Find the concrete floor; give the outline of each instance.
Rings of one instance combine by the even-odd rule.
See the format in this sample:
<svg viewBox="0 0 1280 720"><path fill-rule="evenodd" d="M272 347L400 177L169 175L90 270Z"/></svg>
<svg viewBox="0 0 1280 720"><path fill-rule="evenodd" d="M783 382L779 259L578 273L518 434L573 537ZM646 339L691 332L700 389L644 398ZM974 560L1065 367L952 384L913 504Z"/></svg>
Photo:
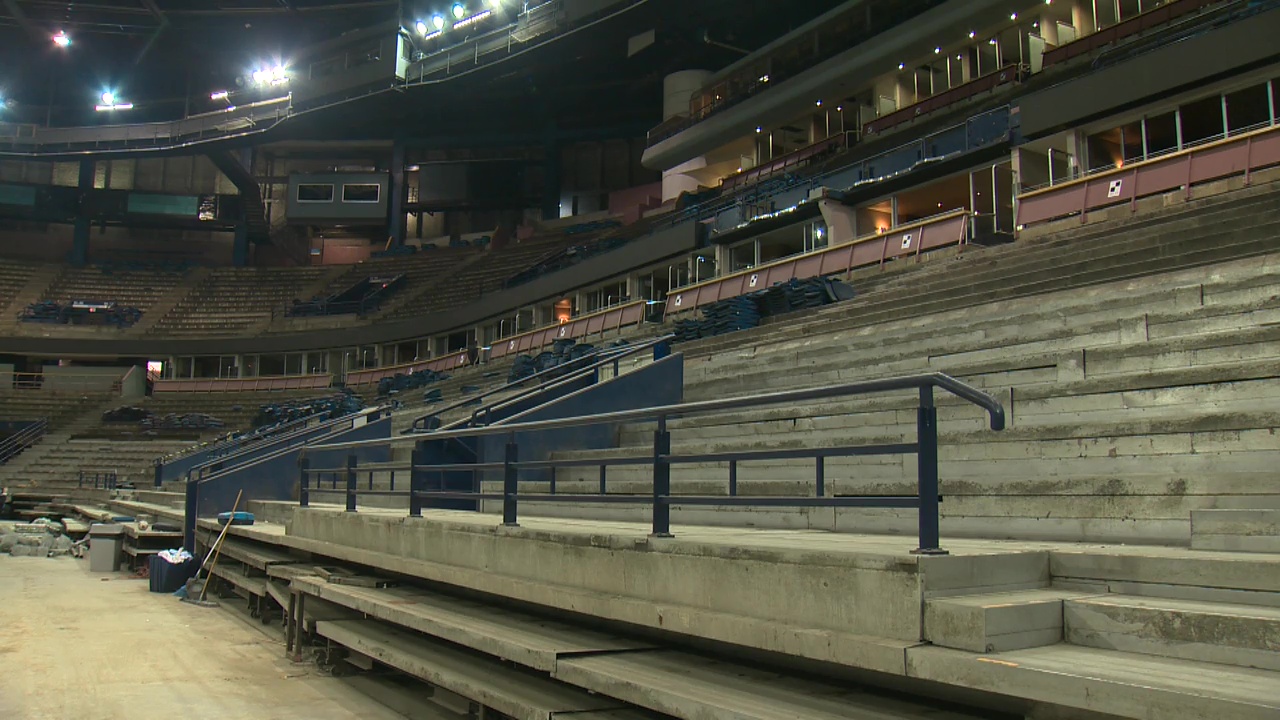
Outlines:
<svg viewBox="0 0 1280 720"><path fill-rule="evenodd" d="M148 583L122 574L90 574L87 560L0 557L0 718L30 720L57 719L129 720L155 718L228 720L234 718L275 718L401 720L405 717L332 677L323 676L312 664L295 665L283 658L283 645L226 608L206 609L181 602L171 596L148 593Z"/></svg>

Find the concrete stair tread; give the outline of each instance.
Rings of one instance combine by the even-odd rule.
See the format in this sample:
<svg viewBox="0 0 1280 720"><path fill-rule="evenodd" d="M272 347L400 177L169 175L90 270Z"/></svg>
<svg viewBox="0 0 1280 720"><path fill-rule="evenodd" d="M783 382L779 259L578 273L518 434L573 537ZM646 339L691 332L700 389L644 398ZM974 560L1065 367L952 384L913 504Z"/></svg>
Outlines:
<svg viewBox="0 0 1280 720"><path fill-rule="evenodd" d="M1073 602L1082 604L1138 608L1149 610L1167 610L1194 613L1233 616L1240 616L1280 623L1280 608L1263 606L1187 600L1145 596L1114 594L1099 595L1076 593L1077 597L1069 599Z"/></svg>
<svg viewBox="0 0 1280 720"><path fill-rule="evenodd" d="M330 584L318 578L298 578L293 581L294 587L325 600L363 613L368 617L392 623L539 670L553 671L559 659L585 653L614 652L653 648L652 644L609 635L568 624L416 588L402 587L376 589Z"/></svg>
<svg viewBox="0 0 1280 720"><path fill-rule="evenodd" d="M1280 672L1280 608L1198 600L1109 594L1071 599L1064 602L1064 619L1067 641L1077 645L1254 668Z"/></svg>
<svg viewBox="0 0 1280 720"><path fill-rule="evenodd" d="M870 720L920 719L943 720L977 717L971 714L853 690L848 684L826 685L675 651L665 650L569 658L560 662L554 676L565 681L666 714L686 718L731 718L735 720L772 720L779 718L826 720L855 717Z"/></svg>
<svg viewBox="0 0 1280 720"><path fill-rule="evenodd" d="M925 602L924 638L936 645L975 652L994 652L1056 644L1063 639L1063 600L1087 597L1090 593L1049 588L1036 588L1003 592L927 598Z"/></svg>
<svg viewBox="0 0 1280 720"><path fill-rule="evenodd" d="M499 660L470 653L376 621L375 620L324 620L316 622L316 633L418 678L481 703L517 720L547 720L564 714L620 707L620 703L610 698L596 696L552 680L505 666Z"/></svg>
<svg viewBox="0 0 1280 720"><path fill-rule="evenodd" d="M1082 709L1128 717L1167 720L1202 720L1209 717L1237 720L1272 720L1280 715L1280 673L1270 671L1060 644L991 654L978 654L938 647L919 647L908 652L909 674L918 678L998 692L1048 703L1062 703Z"/></svg>

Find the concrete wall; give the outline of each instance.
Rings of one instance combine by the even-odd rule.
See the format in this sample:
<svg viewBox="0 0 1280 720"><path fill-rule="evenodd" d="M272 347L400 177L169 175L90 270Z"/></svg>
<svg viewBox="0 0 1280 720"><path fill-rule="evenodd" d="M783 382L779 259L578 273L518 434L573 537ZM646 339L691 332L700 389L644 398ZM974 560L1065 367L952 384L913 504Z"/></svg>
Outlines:
<svg viewBox="0 0 1280 720"><path fill-rule="evenodd" d="M57 366L43 366L44 380L42 386L44 390L58 392L92 391L97 392L110 390L113 386L130 368L124 367L103 367Z"/></svg>

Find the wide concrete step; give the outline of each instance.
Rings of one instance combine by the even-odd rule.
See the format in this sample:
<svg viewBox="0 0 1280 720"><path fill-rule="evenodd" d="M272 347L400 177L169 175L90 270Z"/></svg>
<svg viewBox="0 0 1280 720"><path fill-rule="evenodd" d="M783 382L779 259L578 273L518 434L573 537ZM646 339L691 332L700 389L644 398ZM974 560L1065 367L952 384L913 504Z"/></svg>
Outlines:
<svg viewBox="0 0 1280 720"><path fill-rule="evenodd" d="M908 674L914 678L985 691L992 691L1041 703L1066 706L1111 717L1169 720L1273 720L1280 715L1280 673L1255 669L1062 644L985 655L938 647L921 647L908 650Z"/></svg>
<svg viewBox="0 0 1280 720"><path fill-rule="evenodd" d="M856 690L851 683L825 684L679 652L667 650L596 655L561 660L553 677L669 716L691 720L714 718L718 720L828 720L863 718L870 720L953 720L982 717L984 713L973 714L917 699L908 699Z"/></svg>
<svg viewBox="0 0 1280 720"><path fill-rule="evenodd" d="M1063 600L1087 597L1088 593L1044 588L1019 591L926 599L924 613L924 639L938 646L980 653L1000 652L1054 644L1063 641Z"/></svg>
<svg viewBox="0 0 1280 720"><path fill-rule="evenodd" d="M465 652L450 645L373 620L323 620L316 623L317 634L426 682L480 703L516 720L550 720L561 715L615 709L624 705L611 697L595 695L563 683L506 666L498 659Z"/></svg>
<svg viewBox="0 0 1280 720"><path fill-rule="evenodd" d="M1065 639L1074 645L1280 671L1280 608L1124 595L1105 595L1067 599L1064 604Z"/></svg>
<svg viewBox="0 0 1280 720"><path fill-rule="evenodd" d="M1280 510L1251 508L1232 510L1200 510L1192 512L1191 545L1193 549L1243 552L1280 553ZM1275 474L1269 475L1273 481Z"/></svg>

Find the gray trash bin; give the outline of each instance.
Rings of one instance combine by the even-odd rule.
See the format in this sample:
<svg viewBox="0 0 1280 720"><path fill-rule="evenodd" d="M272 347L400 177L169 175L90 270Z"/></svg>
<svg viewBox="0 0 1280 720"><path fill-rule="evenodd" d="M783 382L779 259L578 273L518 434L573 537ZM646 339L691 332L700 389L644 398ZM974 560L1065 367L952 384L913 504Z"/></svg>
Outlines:
<svg viewBox="0 0 1280 720"><path fill-rule="evenodd" d="M90 568L90 572L116 572L123 559L123 538L124 530L123 525L116 523L94 523L88 528Z"/></svg>

